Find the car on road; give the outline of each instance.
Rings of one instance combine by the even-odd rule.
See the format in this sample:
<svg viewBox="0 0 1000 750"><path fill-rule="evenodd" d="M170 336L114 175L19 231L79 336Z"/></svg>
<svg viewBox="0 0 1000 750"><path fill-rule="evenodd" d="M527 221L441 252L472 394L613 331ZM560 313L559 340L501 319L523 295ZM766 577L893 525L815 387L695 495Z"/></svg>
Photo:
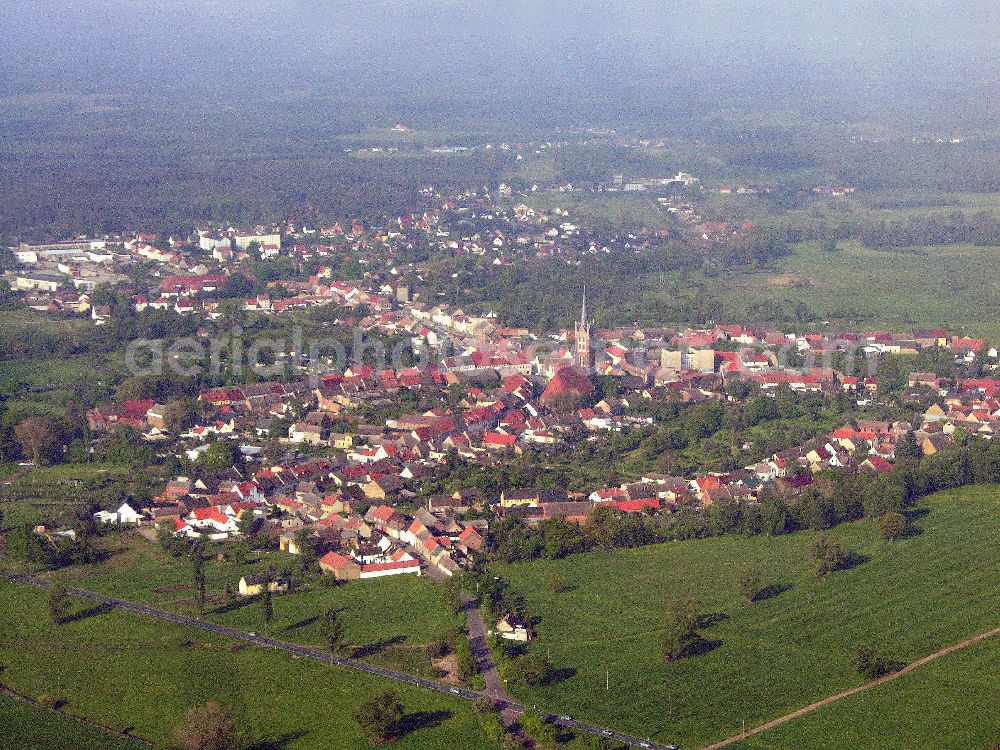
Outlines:
<svg viewBox="0 0 1000 750"><path fill-rule="evenodd" d="M568 715L562 715L564 716L560 716L557 718L561 721L572 721L572 717Z"/></svg>
<svg viewBox="0 0 1000 750"><path fill-rule="evenodd" d="M450 688L449 692L456 695L461 695L461 691L455 688Z"/></svg>

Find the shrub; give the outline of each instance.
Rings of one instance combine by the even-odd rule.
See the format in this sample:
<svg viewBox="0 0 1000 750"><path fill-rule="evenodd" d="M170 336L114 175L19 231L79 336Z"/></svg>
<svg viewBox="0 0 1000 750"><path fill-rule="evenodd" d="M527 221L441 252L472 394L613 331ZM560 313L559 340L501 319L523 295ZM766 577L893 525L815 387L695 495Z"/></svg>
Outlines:
<svg viewBox="0 0 1000 750"><path fill-rule="evenodd" d="M468 641L463 638L456 644L455 651L457 661L458 675L460 679L467 680L474 676L478 673L478 662L474 654Z"/></svg>
<svg viewBox="0 0 1000 750"><path fill-rule="evenodd" d="M859 675L867 681L871 681L892 673L899 669L890 658L878 654L873 650L864 646L856 652L853 659L853 664Z"/></svg>
<svg viewBox="0 0 1000 750"><path fill-rule="evenodd" d="M661 643L661 649L663 660L669 662L679 660L696 652L702 640L697 631L697 625L700 618L697 602L688 598L681 598L673 601L668 608L665 620Z"/></svg>
<svg viewBox="0 0 1000 750"><path fill-rule="evenodd" d="M854 559L854 553L842 542L835 538L822 535L814 540L809 549L810 554L816 564L816 576L821 577L829 573L849 567Z"/></svg>
<svg viewBox="0 0 1000 750"><path fill-rule="evenodd" d="M888 512L881 517L878 522L878 529L881 536L888 540L896 540L906 537L910 531L910 526L909 521L905 515L897 512Z"/></svg>

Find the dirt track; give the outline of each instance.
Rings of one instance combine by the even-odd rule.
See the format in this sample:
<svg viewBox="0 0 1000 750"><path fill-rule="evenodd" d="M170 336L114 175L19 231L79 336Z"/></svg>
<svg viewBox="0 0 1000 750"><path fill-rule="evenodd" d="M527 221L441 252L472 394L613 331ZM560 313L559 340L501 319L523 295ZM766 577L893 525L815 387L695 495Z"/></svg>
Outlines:
<svg viewBox="0 0 1000 750"><path fill-rule="evenodd" d="M1000 634L1000 628L996 628L951 645L916 661L889 675L828 697L787 714L769 721L745 732L735 735L706 747L701 750L718 750L767 731L777 726L814 711L822 707L898 678L944 656Z"/></svg>

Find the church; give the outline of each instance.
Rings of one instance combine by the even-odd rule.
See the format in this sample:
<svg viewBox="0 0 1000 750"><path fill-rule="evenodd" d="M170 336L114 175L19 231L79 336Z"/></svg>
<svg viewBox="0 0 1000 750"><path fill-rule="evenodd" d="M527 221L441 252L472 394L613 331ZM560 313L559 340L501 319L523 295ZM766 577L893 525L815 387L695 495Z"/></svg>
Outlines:
<svg viewBox="0 0 1000 750"><path fill-rule="evenodd" d="M587 313L586 289L584 286L580 320L574 324L574 362L577 367L589 372L593 364L591 346L591 328Z"/></svg>

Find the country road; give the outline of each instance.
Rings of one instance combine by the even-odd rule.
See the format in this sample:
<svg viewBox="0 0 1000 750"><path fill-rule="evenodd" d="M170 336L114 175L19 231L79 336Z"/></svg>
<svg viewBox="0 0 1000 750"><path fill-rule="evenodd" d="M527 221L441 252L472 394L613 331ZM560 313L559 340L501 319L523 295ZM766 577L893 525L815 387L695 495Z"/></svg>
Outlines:
<svg viewBox="0 0 1000 750"><path fill-rule="evenodd" d="M508 695L488 643L488 631L478 602L463 592L461 596L467 621L467 633L470 647L477 662L477 668L485 683L484 693L502 708L503 723L511 730L517 732L523 737L523 733L517 725L520 711L513 708L516 704Z"/></svg>
<svg viewBox="0 0 1000 750"><path fill-rule="evenodd" d="M134 613L191 627L244 641L258 646L270 648L407 684L470 701L475 701L483 697L500 700L502 710L519 715L525 707L507 698L500 698L490 691L482 692L468 690L379 667L357 659L335 656L317 649L261 636L253 633L184 616L145 605L111 597L83 589L67 587L69 593L78 597ZM602 727L577 721L568 717L559 717L539 711L542 715L557 724L578 731L616 740L632 746L657 750L666 750L670 747ZM51 588L52 582L21 574L2 571L2 576L8 580L45 589Z"/></svg>

